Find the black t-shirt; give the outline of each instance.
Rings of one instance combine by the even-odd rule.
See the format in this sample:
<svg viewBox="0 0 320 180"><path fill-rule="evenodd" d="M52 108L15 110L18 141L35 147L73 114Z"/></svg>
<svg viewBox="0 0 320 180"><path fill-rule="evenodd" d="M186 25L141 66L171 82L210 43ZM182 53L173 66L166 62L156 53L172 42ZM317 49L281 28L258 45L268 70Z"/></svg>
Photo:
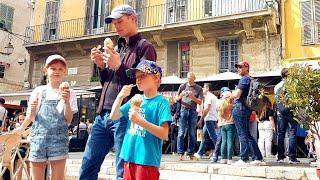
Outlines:
<svg viewBox="0 0 320 180"><path fill-rule="evenodd" d="M274 117L274 111L271 109L267 109L265 116L260 119L260 121L269 121L269 117Z"/></svg>

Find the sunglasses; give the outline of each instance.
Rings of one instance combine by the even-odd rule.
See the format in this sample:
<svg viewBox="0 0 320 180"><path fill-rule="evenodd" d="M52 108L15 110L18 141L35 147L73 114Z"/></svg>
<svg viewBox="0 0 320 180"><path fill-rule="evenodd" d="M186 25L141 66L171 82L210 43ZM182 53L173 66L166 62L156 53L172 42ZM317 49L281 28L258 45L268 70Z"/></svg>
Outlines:
<svg viewBox="0 0 320 180"><path fill-rule="evenodd" d="M140 74L136 74L136 79L142 79L146 78L148 74L146 73L142 73Z"/></svg>

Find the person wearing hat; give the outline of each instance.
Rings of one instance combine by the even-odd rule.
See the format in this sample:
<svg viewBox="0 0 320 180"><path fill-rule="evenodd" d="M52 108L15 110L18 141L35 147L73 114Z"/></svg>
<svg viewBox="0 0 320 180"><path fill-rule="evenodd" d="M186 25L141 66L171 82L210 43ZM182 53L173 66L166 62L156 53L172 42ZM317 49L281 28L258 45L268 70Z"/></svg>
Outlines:
<svg viewBox="0 0 320 180"><path fill-rule="evenodd" d="M73 118L73 114L78 111L77 100L75 92L67 87L61 88L61 83L67 72L67 62L61 55L51 55L46 60L44 70L48 78L48 84L36 87L30 95L29 102L25 119L19 128L15 129L14 132L20 134L24 131L31 122L34 122L31 129L30 148L29 160L31 163L31 175L32 179L37 180L44 179L45 175L45 170L48 162L50 163L52 171L51 175L51 179L56 180L61 179L61 175L65 173L65 166L69 151L68 126L71 122ZM61 111L58 110L60 105Z"/></svg>
<svg viewBox="0 0 320 180"><path fill-rule="evenodd" d="M254 139L250 133L249 126L249 122L251 111L245 104L249 92L250 84L251 80L249 74L249 70L250 66L248 61L243 61L234 65L238 70L238 72L241 77L235 91L233 91L231 97L235 99L235 105L232 111L232 115L237 131L238 136L240 143L240 157L242 158L233 164L238 165L248 165L250 149L252 147L253 152L251 165L258 165L263 164L263 158L257 143Z"/></svg>
<svg viewBox="0 0 320 180"><path fill-rule="evenodd" d="M139 90L143 91L143 95L137 94L127 102L121 106L125 98L129 96L134 85L132 84L123 86L114 103L109 117L113 120L116 120L122 117L128 120L128 123L120 155L125 161L124 172L124 179L139 179L158 180L160 175L159 170L162 153L162 148L163 140L168 140L169 128L171 121L170 103L164 96L159 94L158 89L161 82L162 71L159 65L151 61L142 59L136 68L132 68L127 71L127 76L136 78L136 84Z"/></svg>
<svg viewBox="0 0 320 180"><path fill-rule="evenodd" d="M136 66L140 61L141 57L155 62L157 57L155 49L151 43L142 38L142 37L137 30L137 15L131 6L127 5L119 5L113 9L110 15L106 17L105 22L107 24L113 23L117 33L120 37L118 41L118 46L117 51L113 49L107 48L102 52L97 48L93 48L91 51L91 60L99 67L99 74L102 90L99 102L97 109L97 113L91 133L86 145L80 170L80 179L97 179L102 162L113 146L115 147L116 153L116 179L122 179L123 173L123 160L119 156L120 151L127 124L127 120L123 118L117 121L113 121L108 118L114 101L124 85L135 84L135 78L131 79L126 76L126 70ZM128 98L124 99L124 103L134 94L139 92L138 89L134 87L131 94Z"/></svg>
<svg viewBox="0 0 320 180"><path fill-rule="evenodd" d="M283 68L281 72L282 81L277 84L274 89L275 96L276 102L278 121L277 120L278 132L277 136L278 144L278 150L277 148L278 153L277 162L282 163L286 157L285 152L285 148L284 143L285 135L288 129L289 141L289 164L297 164L301 162L296 158L297 142L297 134L296 136L298 123L293 119L293 114L290 110L290 109L284 106L280 99L284 92L284 80L287 76L288 74L288 70L287 68Z"/></svg>

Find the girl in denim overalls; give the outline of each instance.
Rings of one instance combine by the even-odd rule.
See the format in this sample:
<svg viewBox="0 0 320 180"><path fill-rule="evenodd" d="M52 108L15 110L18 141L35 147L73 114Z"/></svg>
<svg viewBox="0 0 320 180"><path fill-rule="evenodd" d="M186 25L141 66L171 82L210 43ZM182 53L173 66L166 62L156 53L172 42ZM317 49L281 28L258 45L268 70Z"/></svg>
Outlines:
<svg viewBox="0 0 320 180"><path fill-rule="evenodd" d="M61 55L52 55L47 58L44 70L48 78L48 84L46 85L35 88L30 97L30 103L27 110L27 116L25 122L15 131L18 133L23 131L31 121L34 121L31 129L30 148L30 154L29 159L31 162L31 172L33 180L43 180L45 175L45 170L47 161L51 163L52 175L51 180L64 180L65 165L68 154L68 124L72 122L73 114L78 110L77 108L76 97L74 92L68 88L59 89L62 80L66 73L66 61Z"/></svg>

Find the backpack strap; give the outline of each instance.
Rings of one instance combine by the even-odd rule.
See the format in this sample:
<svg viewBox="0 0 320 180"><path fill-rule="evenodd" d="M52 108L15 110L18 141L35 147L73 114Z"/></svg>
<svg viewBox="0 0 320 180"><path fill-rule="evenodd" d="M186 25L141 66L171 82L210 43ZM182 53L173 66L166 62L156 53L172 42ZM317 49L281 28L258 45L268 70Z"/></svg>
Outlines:
<svg viewBox="0 0 320 180"><path fill-rule="evenodd" d="M136 63L137 61L140 62L140 60L142 57L142 46L145 41L146 43L146 39L142 38L143 39L140 39L137 45L136 49L136 53L137 57L136 58Z"/></svg>

